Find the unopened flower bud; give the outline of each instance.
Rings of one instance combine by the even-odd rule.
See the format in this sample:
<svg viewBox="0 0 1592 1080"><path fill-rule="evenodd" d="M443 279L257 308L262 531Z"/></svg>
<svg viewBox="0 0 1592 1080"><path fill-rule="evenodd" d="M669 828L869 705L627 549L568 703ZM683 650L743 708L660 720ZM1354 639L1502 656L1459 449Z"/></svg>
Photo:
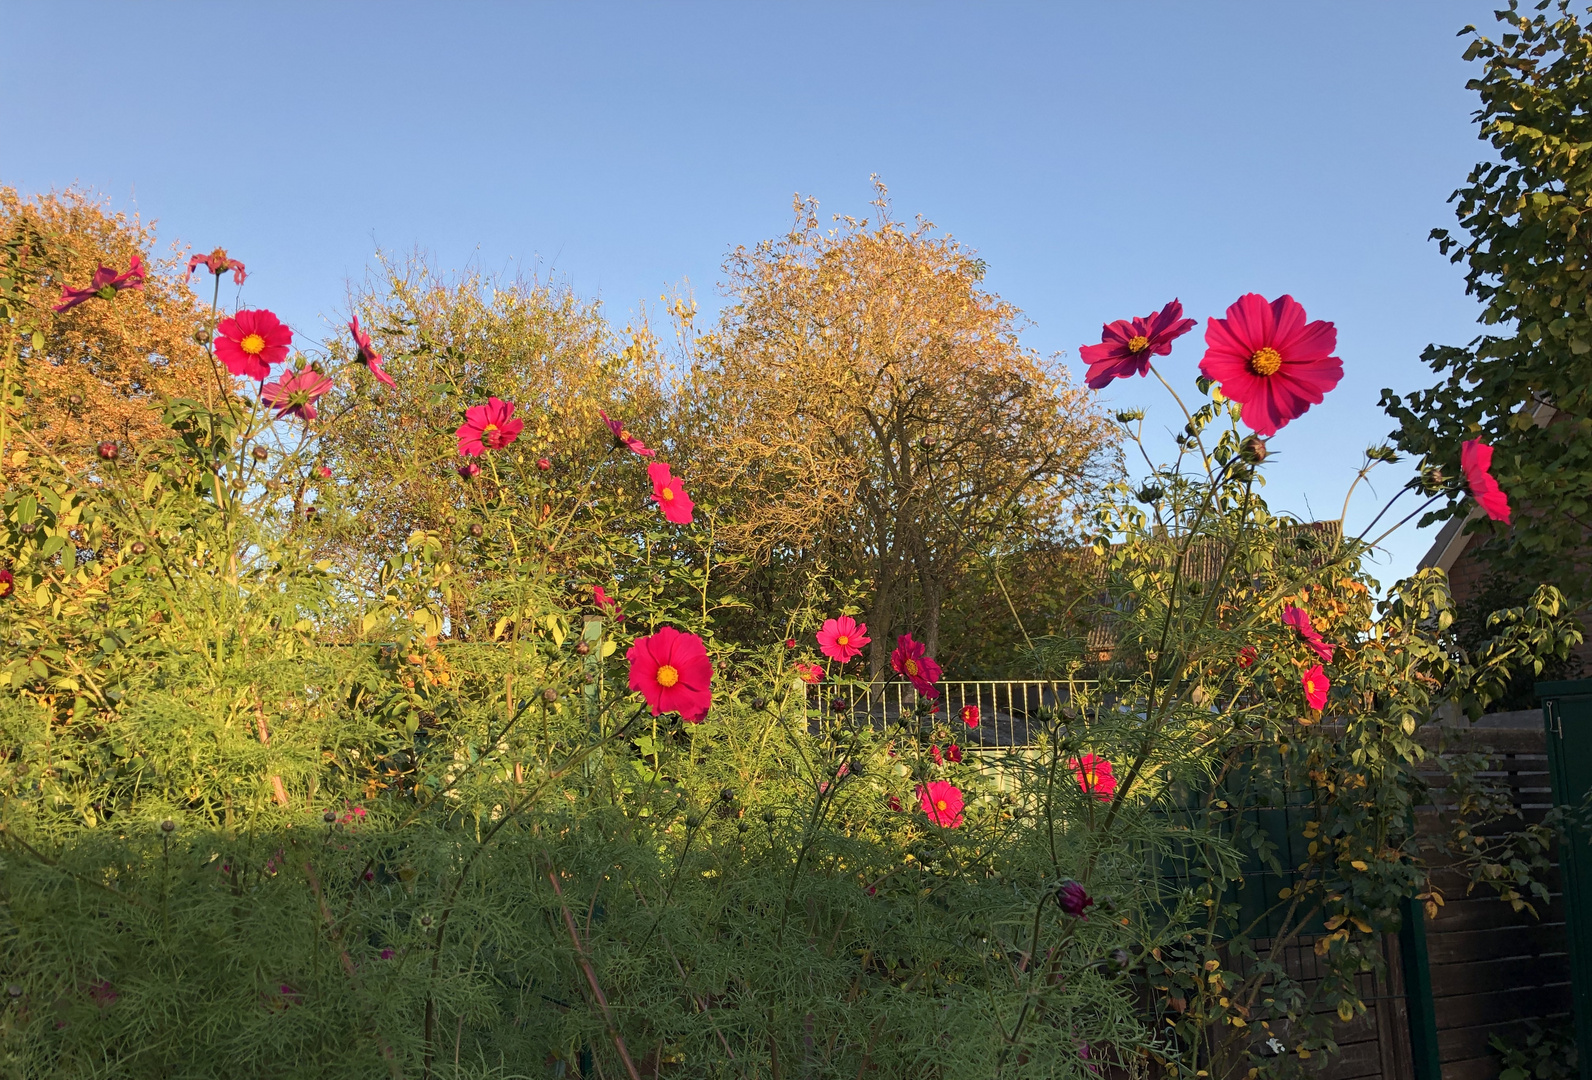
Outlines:
<svg viewBox="0 0 1592 1080"><path fill-rule="evenodd" d="M136 556L141 556L148 550L143 541L135 541L130 547L131 553Z"/></svg>
<svg viewBox="0 0 1592 1080"><path fill-rule="evenodd" d="M696 812L692 812L686 816L686 823L688 828L695 829L699 827L703 822L703 818L701 814Z"/></svg>
<svg viewBox="0 0 1592 1080"><path fill-rule="evenodd" d="M250 454L256 461L263 462L267 460L269 453L267 449L260 445L256 445L251 448Z"/></svg>
<svg viewBox="0 0 1592 1080"><path fill-rule="evenodd" d="M484 534L484 529L482 525L478 523L472 523L469 528L469 534L474 538L481 538Z"/></svg>
<svg viewBox="0 0 1592 1080"><path fill-rule="evenodd" d="M325 823L330 824L335 823L337 816L335 811L329 809L324 812L322 816Z"/></svg>
<svg viewBox="0 0 1592 1080"><path fill-rule="evenodd" d="M1164 495L1164 489L1160 486L1151 484L1144 487L1135 495L1139 502L1148 504L1153 503L1161 499Z"/></svg>
<svg viewBox="0 0 1592 1080"><path fill-rule="evenodd" d="M576 646L575 651L577 655L584 656L589 655L591 648L589 642L582 640Z"/></svg>
<svg viewBox="0 0 1592 1080"><path fill-rule="evenodd" d="M101 441L97 447L97 452L100 459L108 461L115 461L119 456L119 447L117 443L113 441Z"/></svg>
<svg viewBox="0 0 1592 1080"><path fill-rule="evenodd" d="M549 688L543 691L542 695L544 702L549 704L556 703L558 699L558 694L555 689Z"/></svg>
<svg viewBox="0 0 1592 1080"><path fill-rule="evenodd" d="M176 830L176 824L171 818L166 818L160 824L160 830L165 833L169 834Z"/></svg>
<svg viewBox="0 0 1592 1080"><path fill-rule="evenodd" d="M765 810L761 815L761 819L765 824L772 825L776 819L775 813L771 810Z"/></svg>
<svg viewBox="0 0 1592 1080"><path fill-rule="evenodd" d="M1262 464L1268 456L1269 452L1266 441L1257 436L1252 435L1245 439L1240 448L1240 457L1245 461L1254 464Z"/></svg>
<svg viewBox="0 0 1592 1080"><path fill-rule="evenodd" d="M420 920L420 924L424 927L430 927L433 921L430 915L423 915Z"/></svg>
<svg viewBox="0 0 1592 1080"><path fill-rule="evenodd" d="M733 788L726 787L721 790L720 795L721 800L726 803L733 802L736 794Z"/></svg>

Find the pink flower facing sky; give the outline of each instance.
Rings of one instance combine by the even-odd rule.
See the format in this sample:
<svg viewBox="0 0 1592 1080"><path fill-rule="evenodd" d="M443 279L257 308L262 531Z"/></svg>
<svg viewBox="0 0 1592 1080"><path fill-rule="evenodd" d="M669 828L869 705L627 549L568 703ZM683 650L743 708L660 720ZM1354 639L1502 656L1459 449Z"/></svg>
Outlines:
<svg viewBox="0 0 1592 1080"><path fill-rule="evenodd" d="M702 640L695 635L682 633L667 624L651 636L638 637L626 654L630 664L628 688L643 695L654 717L666 712L677 712L688 722L701 723L712 704L711 684L713 669Z"/></svg>
<svg viewBox="0 0 1592 1080"><path fill-rule="evenodd" d="M1493 447L1478 440L1466 440L1461 445L1461 466L1469 491L1490 519L1510 524L1511 513L1507 497L1490 473L1490 467L1493 456Z"/></svg>
<svg viewBox="0 0 1592 1080"><path fill-rule="evenodd" d="M1090 794L1100 801L1109 802L1115 793L1117 786L1110 761L1088 752L1080 758L1070 759L1068 763L1076 778L1082 791L1086 794Z"/></svg>
<svg viewBox="0 0 1592 1080"><path fill-rule="evenodd" d="M1116 321L1103 326L1101 344L1081 347L1080 356L1089 365L1086 375L1087 384L1094 389L1102 388L1117 378L1147 374L1153 357L1169 355L1174 340L1195 327L1197 321L1181 317L1183 310L1179 300L1175 299L1158 312L1144 317Z"/></svg>
<svg viewBox="0 0 1592 1080"><path fill-rule="evenodd" d="M827 619L816 635L821 652L827 657L843 664L856 657L872 640L866 633L866 625L857 623L850 615Z"/></svg>
<svg viewBox="0 0 1592 1080"><path fill-rule="evenodd" d="M601 585L595 585L593 589L594 604L616 622L623 622L624 618L620 604L617 599L609 596Z"/></svg>
<svg viewBox="0 0 1592 1080"><path fill-rule="evenodd" d="M215 354L232 374L262 382L269 377L271 366L285 361L294 333L270 310L242 310L218 323L214 347Z"/></svg>
<svg viewBox="0 0 1592 1080"><path fill-rule="evenodd" d="M936 661L926 655L926 645L915 641L909 633L899 637L897 646L891 655L892 670L908 679L919 694L932 699L940 697L936 684L943 673Z"/></svg>
<svg viewBox="0 0 1592 1080"><path fill-rule="evenodd" d="M794 668L799 677L805 682L811 684L816 684L822 681L824 674L823 669L817 664L796 663Z"/></svg>
<svg viewBox="0 0 1592 1080"><path fill-rule="evenodd" d="M1319 632L1313 628L1309 614L1301 608L1290 605L1285 607L1282 616L1282 622L1286 625L1294 628L1307 643L1314 653L1325 663L1331 663L1334 653L1334 646L1324 642Z"/></svg>
<svg viewBox="0 0 1592 1080"><path fill-rule="evenodd" d="M1260 435L1269 436L1322 400L1343 378L1342 359L1331 355L1337 343L1334 323L1323 321L1307 322L1306 310L1288 294L1269 302L1254 292L1239 298L1227 311L1225 319L1210 318L1206 333L1207 350L1199 366L1203 376L1221 384L1222 394L1242 405L1242 421Z"/></svg>
<svg viewBox="0 0 1592 1080"><path fill-rule="evenodd" d="M1331 684L1321 665L1316 664L1302 674L1301 683L1308 705L1311 709L1319 711L1325 707Z"/></svg>
<svg viewBox="0 0 1592 1080"><path fill-rule="evenodd" d="M465 456L481 456L486 448L501 449L513 443L523 428L523 421L513 418L515 405L495 397L489 397L488 403L467 408L465 421L456 431L459 454Z"/></svg>
<svg viewBox="0 0 1592 1080"><path fill-rule="evenodd" d="M229 257L225 249L219 247L207 255L193 255L187 265L187 276L191 276L197 267L203 265L214 275L218 277L230 270L234 273L234 284L243 284L246 278L245 266L242 262Z"/></svg>
<svg viewBox="0 0 1592 1080"><path fill-rule="evenodd" d="M358 351L357 358L370 372L376 380L389 387L395 387L396 383L392 376L383 369L383 357L374 350L371 337L361 329L357 315L348 323Z"/></svg>
<svg viewBox="0 0 1592 1080"><path fill-rule="evenodd" d="M139 255L135 254L131 257L128 271L118 274L113 267L100 265L93 276L90 285L83 289L72 289L63 285L61 300L52 310L58 313L68 311L94 298L111 299L123 289L142 289L145 281L145 268Z"/></svg>
<svg viewBox="0 0 1592 1080"><path fill-rule="evenodd" d="M652 462L647 468L649 478L653 484L652 498L658 505L666 520L676 524L692 524L694 504L678 478L671 475L671 467L665 462Z"/></svg>
<svg viewBox="0 0 1592 1080"><path fill-rule="evenodd" d="M964 797L959 788L947 781L931 781L918 787L918 795L921 808L934 824L951 829L959 828L963 822Z"/></svg>
<svg viewBox="0 0 1592 1080"><path fill-rule="evenodd" d="M624 428L622 422L611 418L603 411L599 409L599 415L614 437L617 446L628 448L638 455L645 456L654 456L656 451L647 447L640 439L635 437Z"/></svg>
<svg viewBox="0 0 1592 1080"><path fill-rule="evenodd" d="M262 388L260 397L263 403L276 409L279 418L290 414L307 421L312 421L317 418L316 402L333 387L333 382L329 377L311 368L284 372L277 381L267 384Z"/></svg>

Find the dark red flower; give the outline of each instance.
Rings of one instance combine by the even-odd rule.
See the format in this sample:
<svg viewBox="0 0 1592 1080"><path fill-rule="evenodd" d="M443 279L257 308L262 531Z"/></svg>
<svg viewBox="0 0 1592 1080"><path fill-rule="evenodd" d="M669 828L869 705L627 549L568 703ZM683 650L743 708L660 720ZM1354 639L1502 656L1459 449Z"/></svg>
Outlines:
<svg viewBox="0 0 1592 1080"><path fill-rule="evenodd" d="M928 755L936 765L944 765L944 758L941 749L938 744L931 744L928 751Z"/></svg>
<svg viewBox="0 0 1592 1080"><path fill-rule="evenodd" d="M307 421L317 418L316 402L333 387L333 381L328 377L310 367L294 371L285 371L278 380L262 387L260 398L263 403L278 410L278 418L291 414Z"/></svg>
<svg viewBox="0 0 1592 1080"><path fill-rule="evenodd" d="M616 622L623 622L624 618L620 604L616 598L609 597L601 585L596 585L593 589L594 602L599 609L605 612Z"/></svg>
<svg viewBox="0 0 1592 1080"><path fill-rule="evenodd" d="M952 743L945 749L945 755L950 762L958 764L962 762L963 756L963 752L961 748L958 744Z"/></svg>
<svg viewBox="0 0 1592 1080"><path fill-rule="evenodd" d="M694 504L678 478L672 476L670 466L663 462L653 462L646 467L653 486L652 498L656 502L668 521L678 524L692 524Z"/></svg>
<svg viewBox="0 0 1592 1080"><path fill-rule="evenodd" d="M617 446L628 448L639 455L646 456L654 456L656 451L646 447L642 441L629 433L620 421L614 419L610 419L604 411L599 410L600 417L612 433Z"/></svg>
<svg viewBox="0 0 1592 1080"><path fill-rule="evenodd" d="M15 592L14 578L12 572L9 570L0 569L0 600L9 597Z"/></svg>
<svg viewBox="0 0 1592 1080"><path fill-rule="evenodd" d="M235 284L242 284L246 277L245 267L242 262L229 257L225 249L219 247L208 255L195 255L190 258L187 268L187 277L191 275L198 266L203 265L213 274L218 277L229 270L233 271Z"/></svg>
<svg viewBox="0 0 1592 1080"><path fill-rule="evenodd" d="M122 289L141 289L145 281L145 270L140 256L135 254L131 257L128 271L118 274L113 267L100 265L92 277L90 286L83 289L71 289L63 285L61 301L52 308L57 313L65 312L94 298L111 299Z"/></svg>
<svg viewBox="0 0 1592 1080"><path fill-rule="evenodd" d="M964 796L960 789L946 781L931 781L917 788L920 806L932 822L943 827L954 829L960 827L963 822Z"/></svg>
<svg viewBox="0 0 1592 1080"><path fill-rule="evenodd" d="M537 464L537 468L541 471L549 471L552 467L551 461L546 456L538 459Z"/></svg>
<svg viewBox="0 0 1592 1080"><path fill-rule="evenodd" d="M795 639L788 639L785 640L784 645L787 649L794 649L797 643L796 643Z"/></svg>
<svg viewBox="0 0 1592 1080"><path fill-rule="evenodd" d="M981 721L981 717L979 705L964 705L960 711L960 715L963 722L970 729L979 728Z"/></svg>
<svg viewBox="0 0 1592 1080"><path fill-rule="evenodd" d="M1490 467L1493 455L1493 447L1478 440L1466 440L1461 445L1461 466L1469 491L1490 519L1510 524L1511 513L1507 497L1490 473Z"/></svg>
<svg viewBox="0 0 1592 1080"><path fill-rule="evenodd" d="M513 443L523 428L523 421L512 418L516 405L493 396L485 405L477 405L467 408L465 421L456 431L458 454L479 457L486 448L501 449Z"/></svg>
<svg viewBox="0 0 1592 1080"><path fill-rule="evenodd" d="M357 360L366 366L376 380L390 387L395 387L395 380L383 368L383 357L374 351L372 340L360 327L358 318L356 315L348 325L355 341L358 351Z"/></svg>
<svg viewBox="0 0 1592 1080"><path fill-rule="evenodd" d="M1321 660L1330 663L1334 654L1334 646L1325 642L1319 633L1313 628L1309 614L1296 606L1289 605L1284 608L1281 618L1284 624L1294 628Z"/></svg>
<svg viewBox="0 0 1592 1080"><path fill-rule="evenodd" d="M1102 327L1102 343L1080 348L1080 356L1089 366L1085 379L1090 388L1101 389L1114 379L1136 374L1142 376L1147 374L1153 356L1170 354L1173 341L1195 327L1196 320L1183 318L1181 302L1175 298L1159 312L1129 320L1118 320Z"/></svg>
<svg viewBox="0 0 1592 1080"><path fill-rule="evenodd" d="M97 447L97 454L102 460L113 461L119 457L119 447L117 443L113 441L101 441Z"/></svg>
<svg viewBox="0 0 1592 1080"><path fill-rule="evenodd" d="M1241 668L1248 668L1253 666L1257 662L1259 657L1258 650L1253 646L1244 646L1239 651L1237 658L1237 662Z"/></svg>
<svg viewBox="0 0 1592 1080"><path fill-rule="evenodd" d="M286 359L294 333L270 310L242 310L219 323L214 344L215 354L232 374L262 381L269 377L271 366Z"/></svg>
<svg viewBox="0 0 1592 1080"><path fill-rule="evenodd" d="M1222 394L1242 405L1242 421L1259 434L1269 436L1322 400L1343 378L1342 360L1332 354L1336 344L1336 328L1328 321L1307 322L1306 310L1287 294L1269 303L1260 294L1245 294L1228 308L1226 319L1209 319L1206 335L1207 351L1199 366L1203 376L1221 384Z"/></svg>
<svg viewBox="0 0 1592 1080"><path fill-rule="evenodd" d="M479 475L482 470L480 464L474 461L467 460L459 465L456 471L463 479L470 480Z"/></svg>
<svg viewBox="0 0 1592 1080"><path fill-rule="evenodd" d="M903 807L901 801L897 796L893 794L887 797L886 804L893 811L898 812L902 811Z"/></svg>
<svg viewBox="0 0 1592 1080"><path fill-rule="evenodd" d="M626 654L630 662L629 689L642 694L655 717L664 712L677 712L688 722L699 723L704 719L712 703L711 683L713 672L703 641L695 635L682 633L666 625L650 636L637 638Z"/></svg>
<svg viewBox="0 0 1592 1080"><path fill-rule="evenodd" d="M1080 918L1087 918L1086 909L1095 903L1082 885L1075 881L1069 881L1063 883L1057 891L1057 901L1062 910L1069 915Z"/></svg>
<svg viewBox="0 0 1592 1080"><path fill-rule="evenodd" d="M891 656L892 670L908 678L918 693L928 698L938 698L940 692L935 685L941 677L941 670L936 661L926 655L926 645L915 641L909 633L898 637L898 644Z"/></svg>
<svg viewBox="0 0 1592 1080"><path fill-rule="evenodd" d="M316 470L319 476L324 479L329 479L332 475L332 471L329 466L321 465Z"/></svg>

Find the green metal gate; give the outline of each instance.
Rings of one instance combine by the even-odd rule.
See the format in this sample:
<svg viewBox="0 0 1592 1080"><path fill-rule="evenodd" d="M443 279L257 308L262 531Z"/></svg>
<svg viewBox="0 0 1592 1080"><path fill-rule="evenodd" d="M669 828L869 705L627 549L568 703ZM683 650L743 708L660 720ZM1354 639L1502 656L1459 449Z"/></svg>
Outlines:
<svg viewBox="0 0 1592 1080"><path fill-rule="evenodd" d="M1537 683L1535 692L1542 701L1554 803L1580 806L1592 790L1592 679ZM1572 995L1580 1076L1585 1080L1592 1080L1592 845L1585 843L1585 835L1572 827L1570 839L1560 851L1572 977Z"/></svg>

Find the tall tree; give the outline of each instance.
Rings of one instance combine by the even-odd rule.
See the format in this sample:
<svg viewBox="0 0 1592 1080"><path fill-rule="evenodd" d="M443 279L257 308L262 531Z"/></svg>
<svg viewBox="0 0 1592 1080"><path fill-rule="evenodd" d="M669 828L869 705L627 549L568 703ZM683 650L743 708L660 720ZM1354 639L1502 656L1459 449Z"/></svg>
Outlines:
<svg viewBox="0 0 1592 1080"><path fill-rule="evenodd" d="M1479 137L1491 144L1499 159L1478 164L1454 196L1460 231L1433 230L1443 252L1467 266L1467 290L1481 300L1485 332L1464 347L1431 345L1422 355L1442 381L1406 398L1384 389L1383 405L1400 424L1393 437L1401 447L1458 477L1461 440L1479 438L1494 446L1493 473L1518 508L1512 529L1480 518L1469 527L1488 534L1482 549L1497 571L1523 585L1552 581L1582 604L1592 599L1592 569L1587 540L1592 523L1592 229L1592 37L1570 11L1569 0L1538 4L1530 15L1514 0L1496 15L1507 31L1495 41L1475 32L1464 57L1483 61L1482 74L1467 84L1480 95ZM1463 504L1452 504L1428 516L1431 521L1467 511Z"/></svg>
<svg viewBox="0 0 1592 1080"><path fill-rule="evenodd" d="M785 237L733 252L726 266L731 302L712 331L697 339L682 430L698 431L697 484L712 487L724 521L724 541L767 558L809 560L863 583L874 670L882 668L894 634L911 629L937 649L941 606L970 561L1010 533L1059 534L1070 528L1076 501L1108 472L1115 434L1085 389L1073 385L1060 365L1022 347L1019 310L982 287L984 263L922 218L909 225L892 219L885 189L879 185L874 222L838 216L834 230L821 229L815 201L796 200L796 223Z"/></svg>

